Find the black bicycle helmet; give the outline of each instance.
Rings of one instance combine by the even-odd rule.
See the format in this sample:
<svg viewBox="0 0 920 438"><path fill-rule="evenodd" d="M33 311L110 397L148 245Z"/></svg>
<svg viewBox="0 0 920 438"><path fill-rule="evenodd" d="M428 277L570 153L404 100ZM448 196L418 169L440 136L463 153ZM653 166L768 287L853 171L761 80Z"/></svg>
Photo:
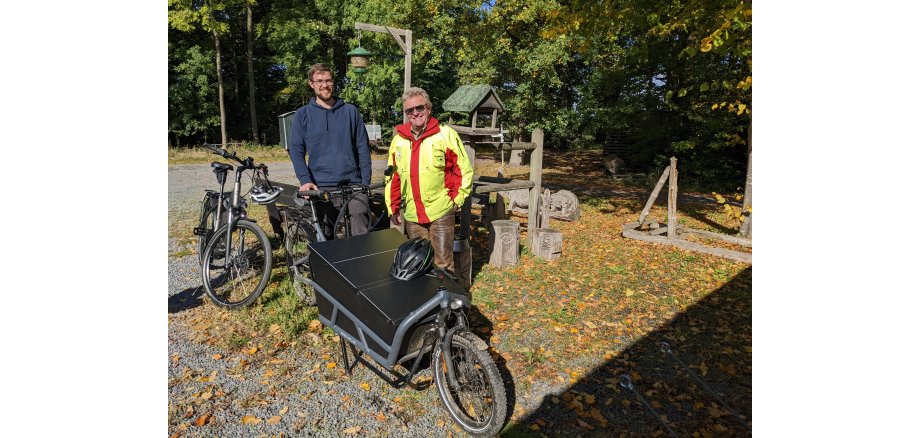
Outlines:
<svg viewBox="0 0 920 438"><path fill-rule="evenodd" d="M282 189L280 187L268 185L253 187L250 193L250 196L253 201L259 204L268 204L277 200L282 193Z"/></svg>
<svg viewBox="0 0 920 438"><path fill-rule="evenodd" d="M393 277L402 280L407 281L424 274L433 265L434 251L429 240L418 237L416 237L407 241L400 245L395 254L393 264L390 272Z"/></svg>

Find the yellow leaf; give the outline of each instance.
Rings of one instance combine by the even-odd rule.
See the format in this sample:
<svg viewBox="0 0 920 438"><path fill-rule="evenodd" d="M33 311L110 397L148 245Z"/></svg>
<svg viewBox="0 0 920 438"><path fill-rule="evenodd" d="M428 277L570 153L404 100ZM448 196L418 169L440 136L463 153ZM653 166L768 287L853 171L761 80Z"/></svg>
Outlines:
<svg viewBox="0 0 920 438"><path fill-rule="evenodd" d="M604 357L605 360L611 360L614 358L615 354L613 351L609 351L609 350L605 352Z"/></svg>
<svg viewBox="0 0 920 438"><path fill-rule="evenodd" d="M332 369L336 367L337 366L335 362L330 362L325 366L329 369Z"/></svg>
<svg viewBox="0 0 920 438"><path fill-rule="evenodd" d="M719 105L716 103L714 103L711 108L711 110L714 110L718 109Z"/></svg>
<svg viewBox="0 0 920 438"><path fill-rule="evenodd" d="M309 323L308 327L309 331L314 332L316 332L320 330L322 325L320 321L318 319L314 319Z"/></svg>
<svg viewBox="0 0 920 438"><path fill-rule="evenodd" d="M579 332L580 331L576 328L572 328L571 327L570 332L574 334L578 334Z"/></svg>
<svg viewBox="0 0 920 438"><path fill-rule="evenodd" d="M249 353L247 354L254 355L258 350L258 348L257 347L253 347L247 351Z"/></svg>
<svg viewBox="0 0 920 438"><path fill-rule="evenodd" d="M355 426L353 427L347 428L343 430L343 433L347 435L357 434L361 429L361 426Z"/></svg>
<svg viewBox="0 0 920 438"><path fill-rule="evenodd" d="M370 385L367 383L361 383L360 385L364 390L369 391L370 391Z"/></svg>
<svg viewBox="0 0 920 438"><path fill-rule="evenodd" d="M271 370L266 370L264 373L263 377L268 378L268 377L272 377L274 374L275 373Z"/></svg>
<svg viewBox="0 0 920 438"><path fill-rule="evenodd" d="M273 416L266 421L268 425L269 424L276 424L280 422L281 421L281 417L279 416Z"/></svg>
<svg viewBox="0 0 920 438"><path fill-rule="evenodd" d="M279 415L283 415L289 411L289 408L286 406L279 411Z"/></svg>
<svg viewBox="0 0 920 438"><path fill-rule="evenodd" d="M706 37L701 40L700 45L700 51L705 52L706 52L710 51L713 47L712 40L714 40L710 37Z"/></svg>
<svg viewBox="0 0 920 438"><path fill-rule="evenodd" d="M211 413L205 413L196 419L195 424L197 426L202 426L208 423L211 417Z"/></svg>
<svg viewBox="0 0 920 438"><path fill-rule="evenodd" d="M219 360L222 359L223 356L220 354L215 354L211 357L215 360Z"/></svg>
<svg viewBox="0 0 920 438"><path fill-rule="evenodd" d="M256 417L252 416L244 416L242 419L242 424L249 425L255 425L261 423L262 420Z"/></svg>
<svg viewBox="0 0 920 438"><path fill-rule="evenodd" d="M529 428L534 431L538 431L540 429L539 425L535 424L531 424Z"/></svg>
<svg viewBox="0 0 920 438"><path fill-rule="evenodd" d="M207 391L209 392L202 393L200 397L205 400L206 400L210 399L213 395L211 391Z"/></svg>
<svg viewBox="0 0 920 438"><path fill-rule="evenodd" d="M628 297L633 296L635 292L633 290L629 289L628 288L625 292L625 296Z"/></svg>
<svg viewBox="0 0 920 438"><path fill-rule="evenodd" d="M378 412L375 418L376 418L376 420L380 422L384 422L386 421L386 417L382 412Z"/></svg>

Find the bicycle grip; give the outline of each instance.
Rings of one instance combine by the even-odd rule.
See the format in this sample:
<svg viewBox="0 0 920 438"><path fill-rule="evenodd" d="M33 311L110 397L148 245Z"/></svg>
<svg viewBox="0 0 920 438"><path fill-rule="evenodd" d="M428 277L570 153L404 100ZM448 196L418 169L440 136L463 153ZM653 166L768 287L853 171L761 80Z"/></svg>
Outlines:
<svg viewBox="0 0 920 438"><path fill-rule="evenodd" d="M323 191L322 190L308 190L304 191L298 191L298 196L302 196L321 197L323 193Z"/></svg>

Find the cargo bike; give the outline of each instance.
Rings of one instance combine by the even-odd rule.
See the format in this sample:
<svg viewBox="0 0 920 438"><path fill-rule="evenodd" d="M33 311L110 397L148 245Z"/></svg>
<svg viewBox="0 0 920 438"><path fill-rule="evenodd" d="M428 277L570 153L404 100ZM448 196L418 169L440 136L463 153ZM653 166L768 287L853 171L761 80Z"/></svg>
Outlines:
<svg viewBox="0 0 920 438"><path fill-rule="evenodd" d="M381 213L382 196L375 196L367 186L353 185L330 190L298 192L293 204L282 207L285 231L285 246L291 276L300 294L317 307L320 321L340 337L344 368L349 375L360 362L393 387L419 387L412 382L427 359L439 397L451 418L466 432L474 436L495 436L504 425L507 410L505 389L497 367L485 342L471 332L468 315L471 307L471 294L448 274L435 268L424 274L408 280L395 279L391 274L395 253L408 239L398 230L389 228L384 209ZM337 227L339 238L331 239L317 219L314 201L341 196L347 206L348 194L367 194L370 200L371 233L350 237L347 208L343 212L345 227Z"/></svg>

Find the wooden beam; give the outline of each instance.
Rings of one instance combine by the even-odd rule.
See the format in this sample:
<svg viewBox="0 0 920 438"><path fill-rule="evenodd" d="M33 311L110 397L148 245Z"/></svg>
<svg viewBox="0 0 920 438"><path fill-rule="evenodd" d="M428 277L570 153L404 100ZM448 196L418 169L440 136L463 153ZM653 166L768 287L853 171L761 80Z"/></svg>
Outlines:
<svg viewBox="0 0 920 438"><path fill-rule="evenodd" d="M474 185L473 191L478 194L521 189L532 189L535 185L534 181L524 180L515 180L508 183L498 183L490 184ZM535 210L535 208L529 207L535 204L529 204L528 210Z"/></svg>
<svg viewBox="0 0 920 438"><path fill-rule="evenodd" d="M625 237L648 242L666 245L675 246L682 249L714 255L736 261L747 263L752 263L752 256L751 254L719 248L709 247L695 243L679 239L673 239L661 236L651 236L637 230L624 229L622 235Z"/></svg>
<svg viewBox="0 0 920 438"><path fill-rule="evenodd" d="M670 170L670 166L667 166L664 170L660 178L648 200L640 215L638 222L640 223L644 222L645 218L649 213L652 206L657 198L658 195L669 175Z"/></svg>
<svg viewBox="0 0 920 438"><path fill-rule="evenodd" d="M668 229L667 236L672 239L677 237L677 225L678 221L677 214L677 178L678 178L676 165L677 161L676 157L671 157L671 161L669 178L668 207Z"/></svg>
<svg viewBox="0 0 920 438"><path fill-rule="evenodd" d="M752 247L752 240L741 237L734 236L717 233L689 228L682 228L681 232L685 234L694 234L717 240L740 245L748 247Z"/></svg>
<svg viewBox="0 0 920 438"><path fill-rule="evenodd" d="M505 142L483 141L478 141L477 144L487 144L491 145L497 149L502 151L507 150L532 150L536 148L536 144L527 142Z"/></svg>
<svg viewBox="0 0 920 438"><path fill-rule="evenodd" d="M537 226L538 203L542 188L542 166L543 154L544 132L540 128L533 130L531 140L536 146L530 155L530 180L535 185L530 190L528 214L528 229L527 236L528 242L528 247L531 247L535 230Z"/></svg>
<svg viewBox="0 0 920 438"><path fill-rule="evenodd" d="M402 29L382 26L369 24L365 23L357 22L356 21L355 26L356 29L382 33L394 33L401 36L405 36L405 34L410 31Z"/></svg>

